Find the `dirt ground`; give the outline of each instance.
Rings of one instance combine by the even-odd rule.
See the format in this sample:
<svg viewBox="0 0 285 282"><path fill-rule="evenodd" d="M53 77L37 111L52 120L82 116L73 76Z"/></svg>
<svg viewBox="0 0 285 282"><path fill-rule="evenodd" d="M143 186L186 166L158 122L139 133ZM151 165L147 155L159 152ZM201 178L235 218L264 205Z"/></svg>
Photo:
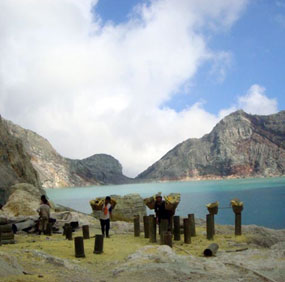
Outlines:
<svg viewBox="0 0 285 282"><path fill-rule="evenodd" d="M109 238L104 238L104 252L100 254L94 254L94 235L99 233L99 229L90 229L91 238L84 240L85 258L75 258L74 241L66 240L62 234L54 234L50 236L31 234L27 235L23 234L15 235L16 244L0 246L0 281L119 281L157 281L157 275L162 275L161 281L207 281L211 276L213 281L252 281L285 281L285 247L278 247L279 252L283 249L284 253L276 255L274 250L251 244L251 235L234 236L231 230L220 228L215 236L214 241L207 240L205 234L205 228L197 227L197 237L192 237L192 244L183 244L183 234L180 241L173 241L173 248L161 246L157 243L149 243L149 239L144 238L142 232L140 237L134 237L133 233L121 234L114 234ZM203 251L212 241L220 246L215 258L203 258ZM270 271L266 271L260 276L253 271L260 272L261 267L268 258L274 269L272 273L276 280L267 277ZM72 237L82 236L82 230L74 232ZM252 271L244 268L252 263ZM282 270L284 265L284 277Z"/></svg>

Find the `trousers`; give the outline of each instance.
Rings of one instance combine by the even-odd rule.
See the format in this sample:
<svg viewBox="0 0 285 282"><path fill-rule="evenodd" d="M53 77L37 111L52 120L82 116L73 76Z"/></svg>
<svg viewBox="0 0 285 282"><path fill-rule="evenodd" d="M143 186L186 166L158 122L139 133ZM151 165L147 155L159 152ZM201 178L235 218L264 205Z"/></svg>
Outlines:
<svg viewBox="0 0 285 282"><path fill-rule="evenodd" d="M105 219L107 220L100 219L101 229L103 235L104 235L106 230L106 236L109 236L110 223L110 219Z"/></svg>

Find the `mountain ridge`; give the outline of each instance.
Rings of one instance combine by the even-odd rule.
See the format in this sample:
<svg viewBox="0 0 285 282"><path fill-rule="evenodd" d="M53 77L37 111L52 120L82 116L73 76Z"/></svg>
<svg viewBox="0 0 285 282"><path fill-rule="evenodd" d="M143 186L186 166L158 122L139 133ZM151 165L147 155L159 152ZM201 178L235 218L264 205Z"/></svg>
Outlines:
<svg viewBox="0 0 285 282"><path fill-rule="evenodd" d="M10 134L22 140L25 151L31 156L31 161L33 166L38 173L41 183L44 188L78 187L85 186L111 184L118 184L131 183L131 179L123 175L122 171L122 167L118 160L107 154L97 154L81 160L79 159L72 159L61 156L52 146L47 139L41 136L35 132L22 127L6 120Z"/></svg>
<svg viewBox="0 0 285 282"><path fill-rule="evenodd" d="M196 138L186 140L177 145L167 153L159 160L137 176L135 180L146 181L163 181L176 180L209 179L260 176L279 176L285 174L285 110L273 115L251 115L239 110L225 117L215 126L211 132L198 139Z"/></svg>
<svg viewBox="0 0 285 282"><path fill-rule="evenodd" d="M22 142L24 151L30 156L30 160L39 177L41 184L44 188L53 188L113 184L124 184L128 183L158 181L212 179L247 177L260 177L285 175L285 111L270 115L252 115L239 110L223 118L211 131L200 138L190 138L176 145L159 160L142 172L134 179L126 177L122 172L122 166L119 161L107 154L96 154L83 159L72 159L61 156L52 146L49 141L35 132L21 127L10 121L4 120L7 128L7 132Z"/></svg>

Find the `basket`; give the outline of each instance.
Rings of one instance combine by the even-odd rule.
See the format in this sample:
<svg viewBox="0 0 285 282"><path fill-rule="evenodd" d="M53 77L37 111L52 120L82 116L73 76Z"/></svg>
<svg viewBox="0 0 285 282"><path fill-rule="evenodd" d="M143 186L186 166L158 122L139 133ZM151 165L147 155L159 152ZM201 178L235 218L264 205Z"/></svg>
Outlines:
<svg viewBox="0 0 285 282"><path fill-rule="evenodd" d="M114 199L111 199L111 203L112 209L114 209L117 203ZM102 209L102 208L101 207L101 209Z"/></svg>
<svg viewBox="0 0 285 282"><path fill-rule="evenodd" d="M234 213L238 214L242 212L243 208L243 206L234 206L233 204L232 208L234 212Z"/></svg>
<svg viewBox="0 0 285 282"><path fill-rule="evenodd" d="M102 210L103 206L103 202L98 199L94 200L92 200L91 199L90 204L92 208L92 210L96 211L101 210Z"/></svg>
<svg viewBox="0 0 285 282"><path fill-rule="evenodd" d="M94 210L98 210L96 211L102 210L103 206L102 204L95 204L91 206L93 207L91 208Z"/></svg>
<svg viewBox="0 0 285 282"><path fill-rule="evenodd" d="M155 201L153 197L148 198L144 199L144 204L150 209L154 209L155 207Z"/></svg>
<svg viewBox="0 0 285 282"><path fill-rule="evenodd" d="M179 203L178 202L174 203L165 202L165 208L166 210L175 212L176 209Z"/></svg>
<svg viewBox="0 0 285 282"><path fill-rule="evenodd" d="M207 207L208 210L210 214L216 215L218 212L218 206L214 207Z"/></svg>

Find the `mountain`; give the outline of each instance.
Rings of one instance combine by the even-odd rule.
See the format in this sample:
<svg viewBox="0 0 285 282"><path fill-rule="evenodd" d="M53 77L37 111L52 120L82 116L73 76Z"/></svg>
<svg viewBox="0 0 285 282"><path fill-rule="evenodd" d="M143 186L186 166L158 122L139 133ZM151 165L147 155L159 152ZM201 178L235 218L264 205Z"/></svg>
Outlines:
<svg viewBox="0 0 285 282"><path fill-rule="evenodd" d="M35 186L40 190L40 181L38 175L36 171L33 167L31 163L31 159L24 149L22 141L11 134L10 134L8 125L6 121L0 116L0 204L5 203L9 194L9 187L15 184L20 183L29 183Z"/></svg>
<svg viewBox="0 0 285 282"><path fill-rule="evenodd" d="M210 133L199 139L189 139L179 144L146 170L137 176L136 180L151 181L201 179L209 179L227 177L273 176L278 176L285 175L285 110L276 114L265 116L251 115L239 110L229 115L219 122Z"/></svg>
<svg viewBox="0 0 285 282"><path fill-rule="evenodd" d="M39 175L40 181L43 187L47 188L83 186L106 184L120 184L132 182L132 180L122 174L122 167L118 160L106 154L96 154L88 158L81 160L74 160L66 158L57 153L48 140L47 140L36 133L30 130L25 129L15 124L10 121L6 121L8 128L10 134L22 141L24 150L31 158L31 163Z"/></svg>

